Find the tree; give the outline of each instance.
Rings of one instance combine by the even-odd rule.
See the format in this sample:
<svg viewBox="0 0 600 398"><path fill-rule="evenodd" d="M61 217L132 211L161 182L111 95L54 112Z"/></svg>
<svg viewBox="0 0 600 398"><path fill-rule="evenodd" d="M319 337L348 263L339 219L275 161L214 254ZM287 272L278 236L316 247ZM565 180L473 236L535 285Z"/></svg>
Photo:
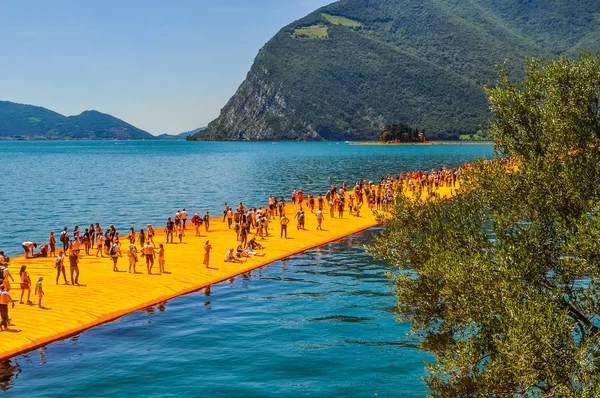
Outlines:
<svg viewBox="0 0 600 398"><path fill-rule="evenodd" d="M400 272L393 275L399 320L411 322L411 332L422 337L421 348L435 354L436 363L427 364L429 372L426 382L432 396L567 396L580 397L600 395L600 235L598 213L600 209L600 122L599 118L600 58L587 54L575 60L563 56L555 60L527 59L525 78L519 82L512 82L504 68L499 68L500 76L497 86L484 88L494 117L487 128L495 143L495 163L479 161L464 173L464 182L456 199L444 202L428 200L419 203L402 197L398 199L384 233L367 249L376 256L400 267ZM510 166L505 157L516 160L517 167Z"/></svg>

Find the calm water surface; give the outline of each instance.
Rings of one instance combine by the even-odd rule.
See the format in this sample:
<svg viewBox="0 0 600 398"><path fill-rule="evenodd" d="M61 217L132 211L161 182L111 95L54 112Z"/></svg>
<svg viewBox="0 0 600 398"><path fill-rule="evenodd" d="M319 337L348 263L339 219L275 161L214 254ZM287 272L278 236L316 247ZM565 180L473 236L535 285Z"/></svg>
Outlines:
<svg viewBox="0 0 600 398"><path fill-rule="evenodd" d="M425 395L423 361L432 359L417 349L418 341L406 336L409 326L393 321L394 300L384 273L395 269L368 256L362 248L376 229L289 258L204 291L169 301L165 305L133 313L118 320L3 363L0 376L0 387L9 396L196 396L202 394L219 397L280 396L421 396ZM160 225L179 208L219 215L223 202L261 205L269 194L286 195L301 186L305 192L323 193L330 183L367 178L374 180L389 173L445 166L457 166L478 157L491 157L491 146L350 146L333 143L222 143L151 142L105 142L0 142L1 175L0 182L0 248L16 256L23 240L47 241L47 231L65 226L114 223L118 229L142 226L149 222Z"/></svg>

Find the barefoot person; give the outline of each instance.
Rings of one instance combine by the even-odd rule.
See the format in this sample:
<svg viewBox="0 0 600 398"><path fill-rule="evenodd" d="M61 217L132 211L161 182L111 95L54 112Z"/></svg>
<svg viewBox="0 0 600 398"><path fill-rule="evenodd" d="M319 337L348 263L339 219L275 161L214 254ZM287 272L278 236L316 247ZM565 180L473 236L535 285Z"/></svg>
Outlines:
<svg viewBox="0 0 600 398"><path fill-rule="evenodd" d="M142 248L142 255L144 256L146 261L147 271L149 275L152 274L152 268L154 264L154 259L155 255L154 248L149 242Z"/></svg>
<svg viewBox="0 0 600 398"><path fill-rule="evenodd" d="M182 241L184 234L184 229L183 223L180 223L177 227L177 232L180 245L182 242Z"/></svg>
<svg viewBox="0 0 600 398"><path fill-rule="evenodd" d="M64 253L61 249L55 262L55 267L57 270L56 283L57 285L62 271L65 284L68 284L67 277L66 279L66 274L64 262Z"/></svg>
<svg viewBox="0 0 600 398"><path fill-rule="evenodd" d="M132 266L134 274L137 273L136 270L136 265L138 261L137 253L137 249L134 243L131 243L128 250L129 266L129 273L131 273Z"/></svg>
<svg viewBox="0 0 600 398"><path fill-rule="evenodd" d="M318 224L316 229L318 230L322 230L323 214L322 210L320 208L318 211L317 209L316 216L317 222Z"/></svg>
<svg viewBox="0 0 600 398"><path fill-rule="evenodd" d="M50 231L49 240L50 251L50 255L53 257L56 257L56 252L55 254L56 246L56 240L54 235L54 231Z"/></svg>
<svg viewBox="0 0 600 398"><path fill-rule="evenodd" d="M118 242L116 242L111 246L109 254L113 262L113 272L119 272L117 266L119 257L123 257Z"/></svg>
<svg viewBox="0 0 600 398"><path fill-rule="evenodd" d="M233 253L234 253L234 249L232 248L226 252L226 257L224 261L227 262L238 263L242 263L243 261L236 258L235 257Z"/></svg>
<svg viewBox="0 0 600 398"><path fill-rule="evenodd" d="M96 243L97 247L96 258L100 254L101 257L104 257L103 251L104 243L104 235L101 233L97 234L96 235Z"/></svg>
<svg viewBox="0 0 600 398"><path fill-rule="evenodd" d="M43 286L42 287L43 276L39 276L37 281L36 284L35 290L35 294L38 295L38 306L39 308L43 308L42 305L42 299L44 295Z"/></svg>
<svg viewBox="0 0 600 398"><path fill-rule="evenodd" d="M281 217L280 221L281 229L280 237L285 237L287 240L287 224L289 223L289 219L283 214Z"/></svg>
<svg viewBox="0 0 600 398"><path fill-rule="evenodd" d="M12 308L14 308L14 301L3 285L0 285L0 316L1 320L0 325L0 331L5 331L8 327L9 317L8 308L8 304L12 303Z"/></svg>
<svg viewBox="0 0 600 398"><path fill-rule="evenodd" d="M165 273L165 250L163 244L159 244L159 248L157 254L158 255L159 271L161 273ZM181 227L181 226L182 225L178 226Z"/></svg>
<svg viewBox="0 0 600 398"><path fill-rule="evenodd" d="M5 289L8 293L11 289L9 278L14 282L14 278L8 268L9 264L10 263L5 263L4 266L1 271L2 271L2 278L3 276L2 284L5 288Z"/></svg>
<svg viewBox="0 0 600 398"><path fill-rule="evenodd" d="M21 291L20 304L23 304L23 297L26 290L28 294L27 299L27 304L31 304L30 296L31 294L31 280L27 271L26 272L26 267L27 266L23 265L20 270L20 285Z"/></svg>
<svg viewBox="0 0 600 398"><path fill-rule="evenodd" d="M203 218L203 222L205 227L205 231L207 232L209 231L210 221L210 216L208 211L207 210Z"/></svg>
<svg viewBox="0 0 600 398"><path fill-rule="evenodd" d="M165 227L166 243L169 243L169 236L170 238L170 243L173 243L173 235L175 224L170 217L169 217Z"/></svg>
<svg viewBox="0 0 600 398"><path fill-rule="evenodd" d="M208 267L209 269L210 252L212 248L212 246L209 241L210 240L207 240L204 246L204 258L203 263L207 269Z"/></svg>
<svg viewBox="0 0 600 398"><path fill-rule="evenodd" d="M72 253L69 256L71 283L73 285L79 285L78 281L79 275L79 267L78 269L79 259L77 253L70 252Z"/></svg>
<svg viewBox="0 0 600 398"><path fill-rule="evenodd" d="M34 242L27 241L22 243L22 247L25 253L25 258L28 259L33 258L35 248L37 248L37 244Z"/></svg>

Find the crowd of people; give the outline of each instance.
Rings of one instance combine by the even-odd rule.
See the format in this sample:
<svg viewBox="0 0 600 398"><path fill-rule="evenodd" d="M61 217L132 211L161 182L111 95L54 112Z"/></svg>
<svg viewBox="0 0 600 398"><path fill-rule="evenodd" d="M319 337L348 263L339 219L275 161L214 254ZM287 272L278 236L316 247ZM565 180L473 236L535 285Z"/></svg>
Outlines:
<svg viewBox="0 0 600 398"><path fill-rule="evenodd" d="M259 241L271 236L274 219L280 227L279 238L288 239L288 224L295 218L297 231L306 230L305 223L308 212L315 217L318 231L322 231L327 209L331 219L345 217L345 212L359 218L362 206L366 204L372 210L387 211L396 196L405 192L426 192L433 196L440 187L455 187L460 177L460 169L441 168L427 172L401 173L397 176L388 175L377 182L366 180L357 181L350 191L345 180L339 187L333 183L326 192L315 197L312 193L305 195L302 189L293 190L290 197L291 203L298 206L293 215L286 214L286 199L282 196L270 195L263 207L248 207L241 202L234 208L224 203L222 220L235 238L235 242L225 254L224 261L234 263L245 262L248 258L265 256L264 247ZM183 208L167 219L164 229L164 243L155 241L157 232L151 223L136 231L134 227L129 228L127 236L123 239L113 224L104 230L98 222L83 229L76 225L71 231L65 226L56 239L53 231L49 233L48 242L40 245L32 241L22 242L25 258L54 257L55 281L57 285L62 277L65 285L79 285L79 262L86 257L106 257L110 259L113 272L119 272L119 261L126 253L129 273L139 274L137 266L142 257L147 274L152 275L155 261L158 261L158 274L168 273L165 269L165 244L183 243L189 226L187 209ZM10 292L14 278L9 269L10 259L0 250L0 329L5 330L8 324L8 305L14 302ZM189 219L197 237L210 234L210 214L207 210L201 217L197 212ZM31 290L32 282L24 264L19 271L21 294L20 303L24 303L23 298L27 295L26 303L31 304ZM42 309L43 287L43 276L38 276L34 292L38 297L38 306ZM212 244L206 239L204 246L203 265L209 269ZM70 271L68 279L66 269L67 263Z"/></svg>

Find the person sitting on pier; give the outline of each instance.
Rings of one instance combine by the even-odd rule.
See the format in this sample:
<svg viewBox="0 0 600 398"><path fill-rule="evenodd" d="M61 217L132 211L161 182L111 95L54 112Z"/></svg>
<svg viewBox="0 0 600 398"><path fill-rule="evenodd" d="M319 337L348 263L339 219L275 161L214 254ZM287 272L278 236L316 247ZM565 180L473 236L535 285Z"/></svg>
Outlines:
<svg viewBox="0 0 600 398"><path fill-rule="evenodd" d="M245 249L244 250L245 255L248 256L256 256L263 257L266 255L263 253L258 253L254 251L253 250L251 246L252 245L247 245Z"/></svg>
<svg viewBox="0 0 600 398"><path fill-rule="evenodd" d="M238 263L242 263L243 261L236 258L235 257L233 253L234 251L233 247L226 252L226 257L224 261L227 262Z"/></svg>
<svg viewBox="0 0 600 398"><path fill-rule="evenodd" d="M256 237L255 235L248 243L248 244L253 250L256 249L263 249L265 248L256 241Z"/></svg>
<svg viewBox="0 0 600 398"><path fill-rule="evenodd" d="M48 244L45 244L45 243L39 246L39 252L34 254L32 254L31 258L46 257L48 257L49 249L49 248Z"/></svg>

